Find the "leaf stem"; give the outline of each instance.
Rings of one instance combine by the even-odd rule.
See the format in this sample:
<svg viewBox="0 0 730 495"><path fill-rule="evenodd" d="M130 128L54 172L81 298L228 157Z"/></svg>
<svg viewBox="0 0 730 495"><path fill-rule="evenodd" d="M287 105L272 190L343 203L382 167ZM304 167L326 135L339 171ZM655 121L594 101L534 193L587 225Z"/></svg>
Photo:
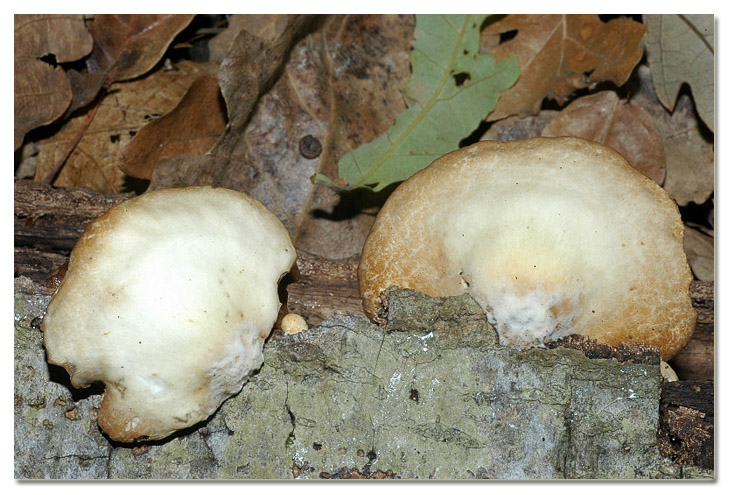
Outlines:
<svg viewBox="0 0 730 495"><path fill-rule="evenodd" d="M42 182L51 185L62 168L82 138L85 134L91 123L100 105L102 98L97 98L95 103L88 113L83 125L74 138L63 157L59 160L43 179Z"/></svg>
<svg viewBox="0 0 730 495"><path fill-rule="evenodd" d="M421 109L418 117L414 119L395 141L391 141L389 134L388 139L392 144L387 151L382 156L360 179L355 185L351 185L352 188L362 187L366 185L368 180L396 150L420 122L424 115L428 113L438 100L451 75L451 70L457 60L463 39L466 33L467 27L471 19L471 15L465 15L462 29L458 32L458 36L450 57L449 62L444 69L443 77L434 90L433 94Z"/></svg>

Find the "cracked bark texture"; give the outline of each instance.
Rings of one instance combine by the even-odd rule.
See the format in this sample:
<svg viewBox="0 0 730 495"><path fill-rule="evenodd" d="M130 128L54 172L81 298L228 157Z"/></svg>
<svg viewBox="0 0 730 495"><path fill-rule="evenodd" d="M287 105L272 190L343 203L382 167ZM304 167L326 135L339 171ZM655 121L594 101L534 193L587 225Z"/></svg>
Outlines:
<svg viewBox="0 0 730 495"><path fill-rule="evenodd" d="M19 276L15 289L15 478L271 479L369 477L410 479L713 478L712 471L676 466L660 455L657 446L660 372L657 365L621 363L615 360L588 359L579 351L563 348L520 352L501 346L480 309L470 297L431 298L406 290L391 294L386 331L357 314L335 315L309 331L288 337L277 330L266 344L264 364L238 395L226 401L209 420L162 442L132 445L112 444L95 425L100 390L75 391L63 370L46 365L38 322L52 291Z"/></svg>

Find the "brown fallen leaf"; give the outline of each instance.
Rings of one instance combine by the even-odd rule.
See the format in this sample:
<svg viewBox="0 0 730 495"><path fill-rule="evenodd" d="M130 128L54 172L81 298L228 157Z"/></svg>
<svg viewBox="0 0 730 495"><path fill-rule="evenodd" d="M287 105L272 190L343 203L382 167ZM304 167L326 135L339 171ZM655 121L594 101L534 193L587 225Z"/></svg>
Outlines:
<svg viewBox="0 0 730 495"><path fill-rule="evenodd" d="M179 155L203 155L213 147L225 130L226 122L226 110L221 97L217 78L204 74L194 81L180 102L173 110L143 127L122 151L121 170L130 176L142 179L151 179L156 164L162 159Z"/></svg>
<svg viewBox="0 0 730 495"><path fill-rule="evenodd" d="M521 77L514 86L502 94L496 108L487 118L491 121L522 113L537 113L544 97L551 97L561 105L574 90L590 87L600 82L610 81L619 86L625 83L643 54L641 42L646 34L646 28L639 23L626 19L616 18L604 24L596 15L581 14L577 15L509 15L487 26L484 31L484 35L501 34L517 31L517 35L497 47L494 53L498 59L506 58L511 52L517 57L521 71Z"/></svg>
<svg viewBox="0 0 730 495"><path fill-rule="evenodd" d="M272 42L278 39L287 27L288 21L288 16L281 14L233 14L228 19L228 28L208 42L209 60L220 64L226 57L235 37L240 31L244 30L256 36L269 42Z"/></svg>
<svg viewBox="0 0 730 495"><path fill-rule="evenodd" d="M686 224L685 229L684 246L693 273L698 280L705 281L714 281L714 231L707 231L703 232L700 227L692 224Z"/></svg>
<svg viewBox="0 0 730 495"><path fill-rule="evenodd" d="M714 182L715 176L714 172L715 162L713 141L705 137L699 128L691 100L688 95L682 95L679 99L671 116L665 113L662 117L655 118L655 124L664 140L667 157L667 175L664 187L680 206L684 206L692 202L699 204L705 203L715 190Z"/></svg>
<svg viewBox="0 0 730 495"><path fill-rule="evenodd" d="M227 130L214 149L206 156L185 155L164 159L158 163L151 179L150 189L199 185L215 185L248 192L245 185L234 185L236 175L242 173L241 166L246 163L246 143L241 138L244 130L251 117L251 113L261 94L268 90L281 70L294 39L305 27L308 21L307 16L288 16L287 27L276 41L268 42L245 31L240 31L233 40L228 57L221 65L218 75L222 95L226 103L229 122ZM258 197L263 203L267 200ZM237 153L237 146L242 150Z"/></svg>
<svg viewBox="0 0 730 495"><path fill-rule="evenodd" d="M72 83L74 96L73 102L67 114L90 103L96 96L104 85L136 78L150 71L160 60L173 38L188 25L194 16L189 14L123 14L100 14L88 17L87 25L94 41L92 53L85 61L86 68L81 71L68 71Z"/></svg>
<svg viewBox="0 0 730 495"><path fill-rule="evenodd" d="M646 42L647 60L654 73L654 81L658 98L667 109L673 110L682 84L686 82L690 85L697 110L706 125L714 131L715 107L715 20L712 14L655 14L643 16L643 20L648 28L648 34Z"/></svg>
<svg viewBox="0 0 730 495"><path fill-rule="evenodd" d="M172 39L190 23L194 15L190 14L134 14L128 15L105 14L93 16L88 23L89 29L94 39L94 50L87 65L95 72L106 71L108 82L125 81L139 76L147 72L158 63Z"/></svg>
<svg viewBox="0 0 730 495"><path fill-rule="evenodd" d="M665 177L666 157L662 139L655 127L650 115L639 105L619 99L618 95L612 91L603 91L598 93L576 99L557 115L542 131L542 135L547 137L566 136L575 136L598 142L616 150L635 168L661 185Z"/></svg>
<svg viewBox="0 0 730 495"><path fill-rule="evenodd" d="M50 124L63 115L72 100L71 85L63 68L57 64L78 60L89 54L92 48L92 39L84 23L84 17L80 15L30 15L14 15L14 146L16 150L20 147L27 132L40 126ZM50 60L42 60L46 56Z"/></svg>
<svg viewBox="0 0 730 495"><path fill-rule="evenodd" d="M191 160L168 160L157 165L151 187L212 183L247 192L266 204L286 225L298 249L329 258L344 258L359 252L373 217L362 213L361 203L383 201L362 192L341 196L324 187L313 185L310 178L315 173L337 176L337 159L359 144L373 139L386 130L405 107L401 92L410 77L409 63L410 45L413 34L413 18L409 16L352 16L327 16L317 29L289 48L289 59L282 69L269 67L270 59L255 58L266 42L243 32L238 36L239 45L229 52L229 62L223 62L228 75L220 78L231 121L229 128L211 155ZM260 99L249 90L257 84L251 69L283 70L272 88ZM246 108L246 94L258 100L254 113L248 115L233 108ZM321 154L312 153L317 141L321 147Z"/></svg>
<svg viewBox="0 0 730 495"><path fill-rule="evenodd" d="M118 167L123 149L146 123L172 110L196 78L211 71L215 70L215 66L184 61L177 65L178 71L157 71L147 77L110 86L108 96L101 101L95 117L58 175L54 185L61 187L76 186L86 186L101 192L118 192L123 186L124 174ZM68 120L51 136L36 143L38 150L35 178L40 181L66 152L86 120L86 115L82 113Z"/></svg>
<svg viewBox="0 0 730 495"><path fill-rule="evenodd" d="M75 136L67 142L67 149L58 158L54 165L41 180L47 183L53 183L87 131L97 112L100 101L107 95L102 89L108 89L111 84L137 77L149 71L159 60L174 36L190 22L192 15L133 15L98 15L87 19L87 24L94 39L93 49L86 61L86 70L68 72L73 94L72 102L65 113L65 117L72 115L76 110L96 100L93 106L87 110L84 124L78 128Z"/></svg>
<svg viewBox="0 0 730 495"><path fill-rule="evenodd" d="M359 206L385 196L362 191L340 196L328 188L312 184L310 177L319 172L331 177L337 177L337 163L342 156L362 143L372 140L385 131L405 108L402 92L410 77L409 58L414 19L409 16L336 16L327 19L322 29L296 47L283 79L265 99L260 111L255 115L247 132L255 166L262 171L277 163L287 180L277 189L281 204L291 220L295 245L299 249L331 259L345 258L359 253L374 216L360 213ZM285 115L290 117L277 134L279 158L267 151L267 136L273 123ZM313 160L301 152L300 144L310 134L322 144L322 154Z"/></svg>
<svg viewBox="0 0 730 495"><path fill-rule="evenodd" d="M513 116L494 122L479 140L486 140L507 141L521 139L528 139L534 137L541 136L543 130L559 112L554 110L542 110L535 116L530 115L522 117L518 116Z"/></svg>
<svg viewBox="0 0 730 495"><path fill-rule="evenodd" d="M235 150L240 144L240 137L238 133L243 131L251 116L251 112L258 101L259 96L266 92L276 81L286 61L296 37L307 30L312 19L308 16L288 16L287 26L275 41L269 42L243 30L235 37L226 59L221 65L218 76L222 94L226 102L230 118L230 130L218 147L217 154L229 157L238 154Z"/></svg>
<svg viewBox="0 0 730 495"><path fill-rule="evenodd" d="M639 103L651 115L656 128L662 137L667 158L666 177L663 187L680 206L685 206L690 203L704 204L714 191L715 168L714 149L714 135L703 129L699 122L692 99L688 94L681 94L672 113L668 112L660 102L655 94L651 71L645 66L641 66L637 72L639 80L639 89L632 101Z"/></svg>

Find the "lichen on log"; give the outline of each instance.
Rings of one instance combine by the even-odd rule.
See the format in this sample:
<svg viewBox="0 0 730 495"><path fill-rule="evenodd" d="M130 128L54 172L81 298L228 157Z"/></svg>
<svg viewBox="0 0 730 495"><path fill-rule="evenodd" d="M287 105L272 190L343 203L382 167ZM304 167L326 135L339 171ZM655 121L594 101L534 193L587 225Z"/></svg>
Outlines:
<svg viewBox="0 0 730 495"><path fill-rule="evenodd" d="M500 346L495 333L471 297L431 298L407 290L391 293L389 309L390 319L386 332L359 314L335 315L310 330L290 336L276 330L266 344L264 364L238 395L226 401L211 419L169 439L146 444L122 445L110 442L96 426L95 415L100 391L75 391L60 370L47 368L37 321L51 294L24 277L15 280L15 478L269 479L358 477L416 479L694 478L713 478L713 471L682 468L661 456L657 447L660 373L657 364L622 363L614 359L589 359L580 351L562 348L518 351Z"/></svg>

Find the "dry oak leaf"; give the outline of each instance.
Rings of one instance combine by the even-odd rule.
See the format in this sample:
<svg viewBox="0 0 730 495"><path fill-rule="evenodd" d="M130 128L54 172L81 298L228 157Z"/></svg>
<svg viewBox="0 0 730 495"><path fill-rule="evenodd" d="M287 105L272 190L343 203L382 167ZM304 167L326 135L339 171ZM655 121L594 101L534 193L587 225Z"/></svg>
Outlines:
<svg viewBox="0 0 730 495"><path fill-rule="evenodd" d="M226 57L236 35L243 30L260 38L270 42L277 40L288 26L288 16L281 14L233 14L228 19L228 27L221 33L210 40L208 44L209 56L209 60L220 64Z"/></svg>
<svg viewBox="0 0 730 495"><path fill-rule="evenodd" d="M216 66L185 61L178 64L175 71L158 70L146 77L123 83L116 83L110 86L108 94L100 103L95 117L54 181L56 187L83 186L107 193L120 191L124 184L124 174L119 168L122 150L142 127L151 120L167 113L175 107L195 79L204 74L208 74L215 70ZM83 125L87 115L83 113L67 120L54 135L38 142L38 160L35 178L40 181L68 149L69 145Z"/></svg>
<svg viewBox="0 0 730 495"><path fill-rule="evenodd" d="M68 71L73 87L74 99L69 111L83 107L94 99L103 85L133 79L150 71L160 60L175 36L181 32L191 21L195 15L183 14L100 14L91 16L87 20L87 25L94 42L93 50L86 60L86 69L82 71Z"/></svg>
<svg viewBox="0 0 730 495"><path fill-rule="evenodd" d="M89 70L106 72L108 83L127 80L137 77L151 70L161 58L173 38L189 24L194 15L144 14L118 15L105 14L95 16L88 21L89 29L94 39L94 49L88 62Z"/></svg>
<svg viewBox="0 0 730 495"><path fill-rule="evenodd" d="M285 77L265 96L246 133L255 167L263 172L254 188L263 191L264 183L275 184L280 204L291 219L295 245L298 249L332 259L349 257L360 252L373 219L371 215L358 214L358 206L367 203L369 193L359 193L343 196L311 182L311 176L319 172L336 178L339 158L359 144L373 139L386 130L406 107L401 92L410 77L409 65L410 45L413 34L413 17L393 15L355 15L328 17L320 30L296 46L285 72ZM322 154L310 159L300 150L300 142L309 134L321 142ZM285 178L280 182L263 178L277 168ZM269 151L268 140L274 134L279 144L275 153ZM278 120L285 124L273 128Z"/></svg>
<svg viewBox="0 0 730 495"><path fill-rule="evenodd" d="M184 155L163 159L156 165L150 184L151 190L164 188L209 185L221 186L250 193L242 176L251 175L255 178L259 175L247 165L247 142L242 137L253 110L262 94L269 90L286 61L295 37L307 21L307 16L287 16L287 27L277 40L270 42L242 30L235 35L226 58L220 65L218 76L221 93L225 102L229 121L226 131L211 152L203 156ZM271 209L270 199L257 198ZM281 220L280 212L275 211Z"/></svg>
<svg viewBox="0 0 730 495"><path fill-rule="evenodd" d="M511 52L517 57L521 73L520 78L514 86L502 94L496 108L488 117L489 122L516 114L537 113L544 97L551 97L561 105L574 90L590 87L602 81L610 81L619 86L624 84L643 55L642 42L647 30L642 24L624 18L615 18L604 24L597 15L587 14L565 15L537 15L521 14L507 16L487 26L484 31L484 35L499 34L518 31L515 37L498 46L494 52L498 60L508 57Z"/></svg>
<svg viewBox="0 0 730 495"><path fill-rule="evenodd" d="M596 94L578 98L559 113L542 131L542 135L547 137L568 136L579 137L598 142L616 150L635 168L661 185L665 179L666 157L662 138L656 129L650 114L636 103L621 100L614 91L604 91Z"/></svg>
<svg viewBox="0 0 730 495"><path fill-rule="evenodd" d="M71 85L63 68L57 64L78 60L89 54L92 48L92 39L84 23L83 15L14 15L14 146L17 150L22 143L26 133L37 127L52 123L62 115L68 107L72 98ZM42 59L47 57L52 60L47 62Z"/></svg>
<svg viewBox="0 0 730 495"><path fill-rule="evenodd" d="M655 126L663 140L666 157L666 175L663 187L679 206L685 206L691 202L698 204L704 204L714 191L714 134L709 132L701 124L695 110L692 97L687 94L681 94L671 115L658 100L654 90L651 70L642 64L636 72L639 84L638 90L632 98L632 102L638 102L651 116Z"/></svg>
<svg viewBox="0 0 730 495"><path fill-rule="evenodd" d="M121 170L130 176L142 179L150 179L158 162L163 159L179 155L203 155L213 147L225 130L226 122L226 110L221 96L217 78L204 74L194 81L179 103L173 110L143 127L122 152Z"/></svg>
<svg viewBox="0 0 730 495"><path fill-rule="evenodd" d="M678 93L682 84L686 82L690 85L698 113L707 126L714 131L715 105L714 82L715 78L714 35L714 16L710 14L700 14L670 15L658 14L656 15L645 15L643 19L648 28L648 34L646 42L647 59L651 68L657 95L662 104L671 111L674 109Z"/></svg>
<svg viewBox="0 0 730 495"><path fill-rule="evenodd" d="M714 190L714 169L715 165L713 141L704 137L700 129L692 104L691 98L687 95L681 95L671 116L665 112L654 115L654 121L657 129L662 136L667 156L667 170L664 188L681 207L691 203L702 204L706 202Z"/></svg>
<svg viewBox="0 0 730 495"><path fill-rule="evenodd" d="M229 120L226 130L211 152L205 155L180 155L161 160L156 166L150 182L150 190L165 188L208 185L222 186L249 193L246 180L255 180L259 174L247 165L248 155L247 142L242 136L261 95L268 91L280 73L294 42L294 38L300 33L308 20L308 16L287 16L287 27L275 41L267 41L243 30L235 35L226 58L220 65L218 76L221 93L225 103ZM256 197L271 209L270 198ZM279 211L275 211L279 219L283 218Z"/></svg>
<svg viewBox="0 0 730 495"><path fill-rule="evenodd" d="M313 185L310 178L317 172L336 177L338 159L361 142L373 139L386 130L405 107L402 92L410 77L409 61L414 22L413 16L385 15L336 15L326 17L318 27L287 49L288 58L281 74L264 96L250 95L260 82L255 70L273 70L268 65L270 58L256 56L258 44L269 45L245 31L241 32L222 67L225 77L219 75L231 122L223 138L210 154L195 160L165 161L156 168L151 187L182 186L203 183L216 184L247 192L267 205L286 225L298 249L332 259L348 257L359 252L372 222L372 216L359 213L363 203L371 200L370 193L357 192L341 196L324 187ZM321 154L315 156L301 151L299 143L313 139L321 143ZM241 112L252 107L246 96L255 96L258 100L251 115Z"/></svg>

